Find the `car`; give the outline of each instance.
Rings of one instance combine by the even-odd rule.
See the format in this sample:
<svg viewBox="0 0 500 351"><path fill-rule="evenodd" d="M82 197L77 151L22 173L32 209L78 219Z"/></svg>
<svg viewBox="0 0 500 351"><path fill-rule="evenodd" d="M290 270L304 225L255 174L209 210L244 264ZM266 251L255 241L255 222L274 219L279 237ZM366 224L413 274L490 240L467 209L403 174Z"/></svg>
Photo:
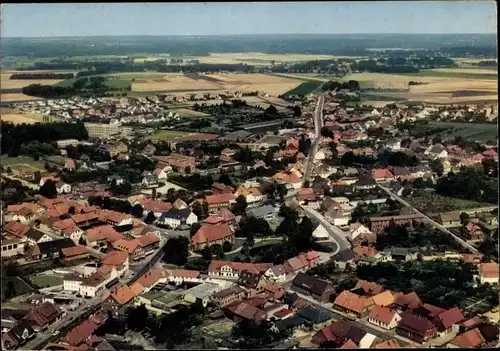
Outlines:
<svg viewBox="0 0 500 351"><path fill-rule="evenodd" d="M54 336L58 336L56 335L60 334L60 331L58 330L55 331L51 334Z"/></svg>

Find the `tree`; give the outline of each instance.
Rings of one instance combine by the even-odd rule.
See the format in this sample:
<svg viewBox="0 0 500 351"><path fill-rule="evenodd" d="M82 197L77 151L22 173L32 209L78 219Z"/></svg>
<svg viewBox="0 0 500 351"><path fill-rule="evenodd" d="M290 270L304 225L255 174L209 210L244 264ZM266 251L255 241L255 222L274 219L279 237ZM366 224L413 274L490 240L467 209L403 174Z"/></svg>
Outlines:
<svg viewBox="0 0 500 351"><path fill-rule="evenodd" d="M433 160L429 163L431 170L441 177L443 175L444 171L444 167L442 161L438 158Z"/></svg>
<svg viewBox="0 0 500 351"><path fill-rule="evenodd" d="M131 215L132 215L137 218L141 218L143 215L143 208L141 204L137 204L133 206L131 210Z"/></svg>
<svg viewBox="0 0 500 351"><path fill-rule="evenodd" d="M228 241L225 241L223 244L223 251L226 253L231 251L232 249L232 243Z"/></svg>
<svg viewBox="0 0 500 351"><path fill-rule="evenodd" d="M150 211L147 215L144 221L145 221L145 223L149 224L153 223L156 219L155 215L154 215L153 211Z"/></svg>
<svg viewBox="0 0 500 351"><path fill-rule="evenodd" d="M240 215L244 213L247 207L247 202L245 196L241 195L240 195L236 198L236 201L233 205L231 211L236 215Z"/></svg>
<svg viewBox="0 0 500 351"><path fill-rule="evenodd" d="M204 260L208 260L207 261L212 259L213 254L212 250L210 246L206 246L201 250L201 254Z"/></svg>
<svg viewBox="0 0 500 351"><path fill-rule="evenodd" d="M222 259L225 257L225 253L223 247L219 244L215 244L210 247L212 252L216 257L218 259Z"/></svg>
<svg viewBox="0 0 500 351"><path fill-rule="evenodd" d="M35 171L33 175L33 179L36 184L40 184L39 183L41 179L41 172L39 171Z"/></svg>
<svg viewBox="0 0 500 351"><path fill-rule="evenodd" d="M198 222L196 223L191 224L190 231L190 235L191 237L196 234L196 233L199 229L201 227L201 223Z"/></svg>
<svg viewBox="0 0 500 351"><path fill-rule="evenodd" d="M301 109L299 105L295 105L293 108L294 117L301 117L302 113Z"/></svg>
<svg viewBox="0 0 500 351"><path fill-rule="evenodd" d="M142 303L140 306L134 307L127 309L126 323L129 329L136 331L140 331L144 329L147 323L149 314L148 310Z"/></svg>
<svg viewBox="0 0 500 351"><path fill-rule="evenodd" d="M461 222L461 224L467 224L468 220L469 222L470 217L467 213L463 212L462 212L459 217Z"/></svg>
<svg viewBox="0 0 500 351"><path fill-rule="evenodd" d="M164 253L164 257L163 258L167 263L171 263L176 265L181 266L186 264L189 256L189 241L186 237L181 236L174 238L169 238L163 249Z"/></svg>
<svg viewBox="0 0 500 351"><path fill-rule="evenodd" d="M271 104L265 111L267 114L272 115L276 115L278 113L277 108L273 105Z"/></svg>
<svg viewBox="0 0 500 351"><path fill-rule="evenodd" d="M88 245L87 244L86 240L84 236L80 236L79 243L80 245L84 246Z"/></svg>
<svg viewBox="0 0 500 351"><path fill-rule="evenodd" d="M8 300L16 296L17 292L15 287L15 283L14 280L10 279L8 280L7 281L6 288L4 297Z"/></svg>
<svg viewBox="0 0 500 351"><path fill-rule="evenodd" d="M39 190L40 195L41 195L47 198L52 199L56 198L58 193L57 192L56 183L52 180L50 179L45 181L45 182Z"/></svg>

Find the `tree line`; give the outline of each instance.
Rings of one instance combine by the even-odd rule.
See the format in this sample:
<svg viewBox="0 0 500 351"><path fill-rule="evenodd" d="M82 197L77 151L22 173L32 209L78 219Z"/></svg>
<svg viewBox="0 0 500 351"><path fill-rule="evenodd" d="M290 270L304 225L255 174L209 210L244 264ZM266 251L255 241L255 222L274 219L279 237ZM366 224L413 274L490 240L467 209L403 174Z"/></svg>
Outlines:
<svg viewBox="0 0 500 351"><path fill-rule="evenodd" d="M72 73L15 73L10 76L10 79L19 79L17 80L26 79L67 79L74 78L74 74Z"/></svg>

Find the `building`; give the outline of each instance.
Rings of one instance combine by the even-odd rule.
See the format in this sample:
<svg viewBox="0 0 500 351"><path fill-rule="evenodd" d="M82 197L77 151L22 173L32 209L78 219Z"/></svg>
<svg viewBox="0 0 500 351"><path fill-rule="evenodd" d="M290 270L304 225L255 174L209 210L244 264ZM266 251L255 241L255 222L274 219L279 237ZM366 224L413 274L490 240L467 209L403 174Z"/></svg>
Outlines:
<svg viewBox="0 0 500 351"><path fill-rule="evenodd" d="M471 220L467 224L462 227L462 235L468 243L469 242L478 242L484 240L484 232L480 225Z"/></svg>
<svg viewBox="0 0 500 351"><path fill-rule="evenodd" d="M344 249L346 250L339 251L338 253L331 257L331 259L335 264L336 267L340 269L344 269L348 266L354 266L355 262L355 260L357 256L355 252L349 249Z"/></svg>
<svg viewBox="0 0 500 351"><path fill-rule="evenodd" d="M370 219L371 227L371 231L374 233L379 234L383 233L386 227L392 224L397 225L408 225L413 226L414 221L418 223L425 221L424 215L416 214L412 214L410 215L405 215L381 217L371 217Z"/></svg>
<svg viewBox="0 0 500 351"><path fill-rule="evenodd" d="M268 279L275 282L276 283L282 283L286 281L287 275L287 271L284 265L275 265L270 268L266 270L264 274Z"/></svg>
<svg viewBox="0 0 500 351"><path fill-rule="evenodd" d="M200 301L205 308L210 301L212 295L221 290L220 286L215 283L206 282L186 290L183 292L184 300L191 303L194 303Z"/></svg>
<svg viewBox="0 0 500 351"><path fill-rule="evenodd" d="M161 215L157 222L159 224L163 225L167 225L172 228L176 228L181 225L191 225L198 222L198 217L188 208L182 209L178 209L172 208Z"/></svg>
<svg viewBox="0 0 500 351"><path fill-rule="evenodd" d="M28 320L21 320L14 325L11 329L2 333L2 349L7 350L13 350L18 348L36 336L36 332L32 327Z"/></svg>
<svg viewBox="0 0 500 351"><path fill-rule="evenodd" d="M252 217L254 217L259 219L263 219L267 221L271 221L276 219L277 213L276 208L270 205L266 205L262 206L247 210L247 216Z"/></svg>
<svg viewBox="0 0 500 351"><path fill-rule="evenodd" d="M25 256L27 260L38 260L59 258L62 257L61 250L67 248L77 246L72 239L68 238L64 238L45 242L37 243L36 245L32 246L26 251Z"/></svg>
<svg viewBox="0 0 500 351"><path fill-rule="evenodd" d="M26 234L25 236L27 240L30 245L34 245L39 243L46 242L53 240L50 236L35 229L30 229Z"/></svg>
<svg viewBox="0 0 500 351"><path fill-rule="evenodd" d="M120 125L110 124L84 123L84 126L90 138L108 138L115 135L120 134L121 130Z"/></svg>
<svg viewBox="0 0 500 351"><path fill-rule="evenodd" d="M387 307L378 306L374 306L370 312L368 318L369 323L373 324L385 329L390 330L396 328L400 321L401 317L395 309L391 309Z"/></svg>
<svg viewBox="0 0 500 351"><path fill-rule="evenodd" d="M209 212L214 213L215 213L224 208L228 209L230 205L235 202L236 198L234 194L226 194L228 193L224 194L210 195L206 196L206 201L208 208Z"/></svg>
<svg viewBox="0 0 500 351"><path fill-rule="evenodd" d="M41 304L36 306L29 311L22 319L28 321L32 328L36 331L42 331L47 329L57 321L63 317L63 312L56 306L49 302L45 302Z"/></svg>
<svg viewBox="0 0 500 351"><path fill-rule="evenodd" d="M243 271L254 273L264 273L268 271L273 265L272 263L252 263L236 262L226 261L212 260L208 268L208 273L209 277L229 277L238 278Z"/></svg>
<svg viewBox="0 0 500 351"><path fill-rule="evenodd" d="M311 296L319 301L324 302L329 302L330 298L334 293L334 289L332 285L326 281L310 276L304 273L300 272L296 276L292 282L291 289L300 293L306 294Z"/></svg>
<svg viewBox="0 0 500 351"><path fill-rule="evenodd" d="M58 148L63 149L70 145L73 146L77 146L81 143L76 139L63 139L65 140L60 140L56 141L57 145Z"/></svg>
<svg viewBox="0 0 500 351"><path fill-rule="evenodd" d="M439 214L437 220L438 223L446 227L460 227L461 225L460 213L457 211L452 211L448 212L444 212Z"/></svg>
<svg viewBox="0 0 500 351"><path fill-rule="evenodd" d="M358 318L362 318L367 317L374 305L373 299L369 298L364 298L358 295L346 290L345 290L337 296L333 304L333 308L346 313L353 314Z"/></svg>
<svg viewBox="0 0 500 351"><path fill-rule="evenodd" d="M334 344L336 348L340 348L349 341L358 348L369 349L376 338L376 337L345 320L340 320L329 325L323 328L314 334L311 341L315 345L319 346L325 342L328 341Z"/></svg>
<svg viewBox="0 0 500 351"><path fill-rule="evenodd" d="M416 342L421 344L437 336L437 327L426 318L412 313L407 311L402 314L401 319L396 329L396 333L402 336L410 339Z"/></svg>
<svg viewBox="0 0 500 351"><path fill-rule="evenodd" d="M499 280L499 264L494 262L490 263L481 263L479 267L479 280L481 284L489 283L492 284L498 284Z"/></svg>
<svg viewBox="0 0 500 351"><path fill-rule="evenodd" d="M196 251L202 250L205 246L211 246L217 244L223 245L226 241L234 244L235 240L235 236L233 231L228 224L224 224L213 226L203 224L191 239L192 249Z"/></svg>
<svg viewBox="0 0 500 351"><path fill-rule="evenodd" d="M2 238L1 241L1 255L2 259L5 258L13 257L24 254L25 246L25 241L16 238L14 239L6 239Z"/></svg>
<svg viewBox="0 0 500 351"><path fill-rule="evenodd" d="M244 289L237 285L232 285L231 287L221 290L212 296L212 301L214 301L218 307L222 308L229 305L233 303L242 301L243 299L247 297L247 293Z"/></svg>

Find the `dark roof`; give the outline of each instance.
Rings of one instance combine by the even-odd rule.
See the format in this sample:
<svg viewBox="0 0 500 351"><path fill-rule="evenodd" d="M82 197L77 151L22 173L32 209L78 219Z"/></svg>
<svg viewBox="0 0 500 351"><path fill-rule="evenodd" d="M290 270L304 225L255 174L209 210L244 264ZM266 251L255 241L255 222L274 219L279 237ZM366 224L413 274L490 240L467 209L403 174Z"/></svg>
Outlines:
<svg viewBox="0 0 500 351"><path fill-rule="evenodd" d="M355 253L350 249L346 249L337 253L336 255L332 256L331 260L335 261L346 262L347 262L354 259L356 257L356 253Z"/></svg>
<svg viewBox="0 0 500 351"><path fill-rule="evenodd" d="M322 323L327 321L333 318L333 315L327 310L321 307L308 306L308 307L302 309L297 312L297 315L313 323Z"/></svg>
<svg viewBox="0 0 500 351"><path fill-rule="evenodd" d="M305 324L306 320L298 315L294 315L294 316L281 320L276 323L276 326L279 331L280 332L294 328Z"/></svg>
<svg viewBox="0 0 500 351"><path fill-rule="evenodd" d="M237 283L239 285L241 285L250 288L256 288L260 280L262 275L257 273L257 274L246 271L242 271L239 276Z"/></svg>
<svg viewBox="0 0 500 351"><path fill-rule="evenodd" d="M421 336L425 335L428 330L435 328L435 327L427 318L414 314L410 312L406 312L402 314L402 318L398 326L398 328L405 330L417 335Z"/></svg>
<svg viewBox="0 0 500 351"><path fill-rule="evenodd" d="M360 175L354 186L363 186L372 185L376 185L376 181L371 176L367 174L362 174L364 175Z"/></svg>
<svg viewBox="0 0 500 351"><path fill-rule="evenodd" d="M68 238L65 238L61 239L39 243L37 244L40 251L40 254L52 254L58 252L62 249L76 246L72 239Z"/></svg>
<svg viewBox="0 0 500 351"><path fill-rule="evenodd" d="M170 208L167 212L162 214L161 218L168 218L177 219L183 221L185 221L191 213L191 210L188 208L178 210L180 209Z"/></svg>
<svg viewBox="0 0 500 351"><path fill-rule="evenodd" d="M35 241L37 241L41 239L45 234L37 230L32 228L25 234L25 236Z"/></svg>
<svg viewBox="0 0 500 351"><path fill-rule="evenodd" d="M488 323L483 323L478 326L477 327L483 337L487 342L498 341L499 333L499 327Z"/></svg>
<svg viewBox="0 0 500 351"><path fill-rule="evenodd" d="M24 330L28 330L29 336L30 337L35 335L35 332L28 320L20 320L9 332L10 334L16 338L19 343L21 343L25 341L22 336L24 331Z"/></svg>
<svg viewBox="0 0 500 351"><path fill-rule="evenodd" d="M311 276L301 272L297 274L292 283L293 286L303 289L318 295L322 295L327 289L327 288L332 286L328 282Z"/></svg>

